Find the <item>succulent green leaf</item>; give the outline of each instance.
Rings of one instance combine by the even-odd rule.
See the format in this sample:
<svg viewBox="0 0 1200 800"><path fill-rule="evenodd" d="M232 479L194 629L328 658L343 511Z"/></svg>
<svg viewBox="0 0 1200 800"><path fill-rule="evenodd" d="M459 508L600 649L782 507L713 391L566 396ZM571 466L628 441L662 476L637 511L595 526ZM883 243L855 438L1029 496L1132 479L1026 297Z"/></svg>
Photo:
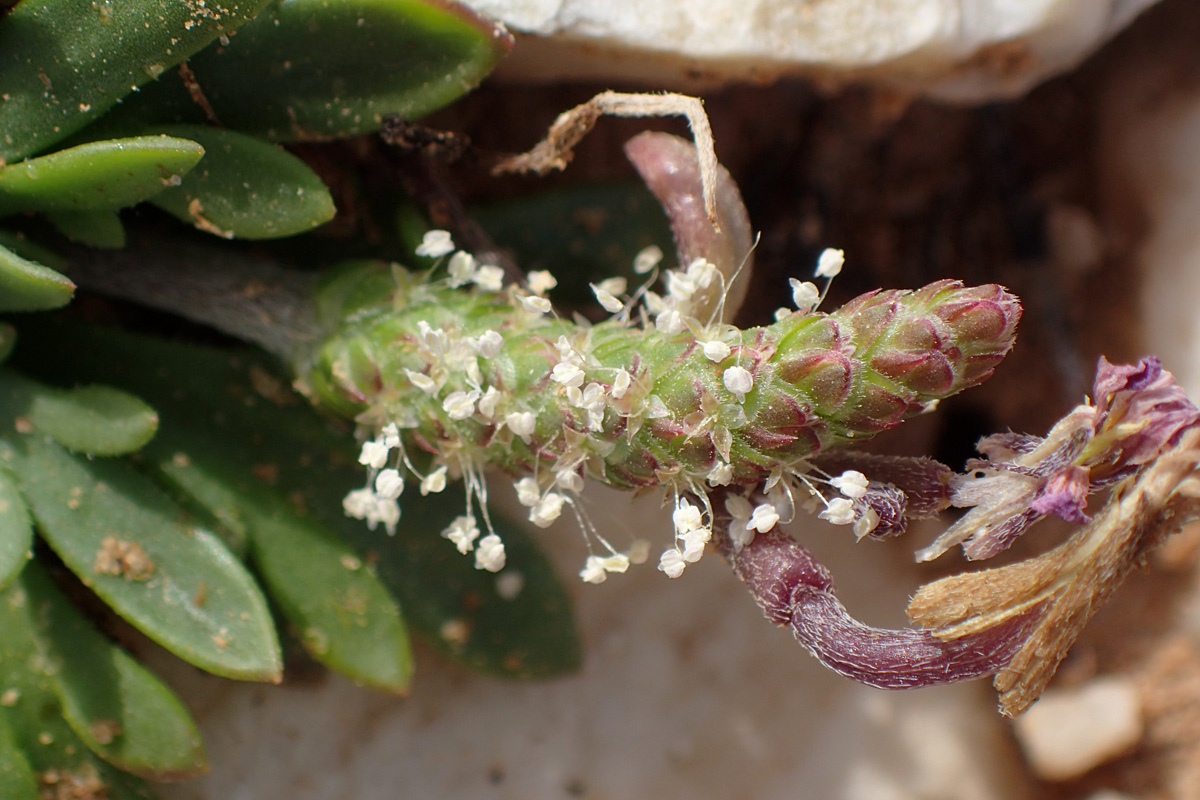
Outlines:
<svg viewBox="0 0 1200 800"><path fill-rule="evenodd" d="M0 374L0 430L8 431L3 456L12 474L20 476L20 488L39 531L68 567L119 615L183 659L216 674L248 680L278 681L281 671L279 646L267 604L252 577L216 536L195 523L156 486L121 459L90 460L72 454L33 429L28 414L45 387L7 371Z"/></svg>
<svg viewBox="0 0 1200 800"><path fill-rule="evenodd" d="M37 779L32 767L18 743L5 714L0 713L0 796L12 800L39 800Z"/></svg>
<svg viewBox="0 0 1200 800"><path fill-rule="evenodd" d="M315 659L365 685L396 692L406 691L412 671L412 659L405 627L397 605L371 567L363 563L353 549L312 516L290 503L282 493L254 476L255 468L263 476L265 464L246 461L246 450L212 434L168 425L159 442L146 453L171 486L198 502L214 497L213 487L225 489L234 502L237 516L250 541L250 559L272 598L304 646ZM210 510L215 514L230 514L224 503ZM277 458L287 456L272 448Z"/></svg>
<svg viewBox="0 0 1200 800"><path fill-rule="evenodd" d="M0 230L0 245L7 248L22 258L39 263L52 269L58 270L66 268L68 260L51 250L31 240L23 232L8 230Z"/></svg>
<svg viewBox="0 0 1200 800"><path fill-rule="evenodd" d="M42 535L74 573L122 617L181 658L218 675L246 680L279 681L280 653L270 613L254 579L213 533L180 521L181 510L144 477L120 460L88 462L35 435L22 442L27 454L19 460L23 490Z"/></svg>
<svg viewBox="0 0 1200 800"><path fill-rule="evenodd" d="M72 298L75 288L74 283L60 273L41 264L26 259L0 244L0 311L30 311L57 308L67 304Z"/></svg>
<svg viewBox="0 0 1200 800"><path fill-rule="evenodd" d="M0 322L0 364L7 360L16 342L16 330L11 324Z"/></svg>
<svg viewBox="0 0 1200 800"><path fill-rule="evenodd" d="M43 648L36 616L42 607L27 594L24 577L0 593L0 654L0 711L17 749L21 752L41 787L53 798L55 787L75 787L81 796L103 797L109 800L155 800L142 780L118 770L102 760L76 735L64 718L55 674L57 667ZM2 797L22 797L5 792ZM31 566L26 573L38 568Z"/></svg>
<svg viewBox="0 0 1200 800"><path fill-rule="evenodd" d="M513 45L511 36L501 27L458 4L425 0L295 0L271 4L253 23L243 26L227 47L207 49L189 61L197 83L224 126L278 141L303 141L338 138L377 131L383 115L398 114L413 120L444 106L477 85ZM178 75L171 74L115 112L126 123L153 123L171 120L200 122L202 115Z"/></svg>
<svg viewBox="0 0 1200 800"><path fill-rule="evenodd" d="M367 530L366 525L347 526L345 536L369 553L382 579L399 599L411 624L426 633L437 648L476 670L507 677L527 679L550 677L575 671L581 665L581 652L569 599L553 568L532 537L493 511L492 521L505 546L507 565L500 575L475 569L471 558L462 555L440 534L465 507L462 492L448 489L436 499L404 497L404 516L394 538ZM506 573L522 583L515 596L507 595L499 589Z"/></svg>
<svg viewBox="0 0 1200 800"><path fill-rule="evenodd" d="M183 138L157 135L91 142L0 168L0 215L26 211L53 211L113 210L138 203L179 182L204 156L203 146Z"/></svg>
<svg viewBox="0 0 1200 800"><path fill-rule="evenodd" d="M474 569L473 560L460 554L440 533L463 508L462 496L451 489L439 496L405 498L405 514L395 538L342 515L342 498L364 480L348 431L336 429L301 402L288 399L286 382L276 377L267 362L201 347L153 340L101 329L89 329L87 354L58 345L72 338L56 326L26 326L17 357L26 369L52 368L68 379L111 378L119 363L123 385L154 404L164 419L162 428L145 453L159 465L202 462L202 448L192 445L176 450L168 446L177 420L195 436L218 442L251 472L309 510L312 517L364 553L403 610L407 620L451 656L481 670L516 677L551 676L576 669L580 661L580 647L567 593L533 539L493 514L493 520L504 539L511 571L522 573L524 588L513 600L505 599L496 589L496 575Z"/></svg>
<svg viewBox="0 0 1200 800"><path fill-rule="evenodd" d="M526 271L551 270L559 282L552 295L555 302L595 308L595 300L588 283L596 283L613 276L627 276L633 286L640 282L631 270L635 256L644 248L656 244L666 255L661 268L674 267L674 244L668 220L654 196L642 184L594 183L546 191L470 209L472 216L486 229L498 246L511 250L515 259Z"/></svg>
<svg viewBox="0 0 1200 800"><path fill-rule="evenodd" d="M174 125L160 129L168 134L193 139L203 145L207 155L200 166L187 175L180 184L157 194L150 201L178 218L208 232L227 238L265 239L289 236L306 231L331 219L336 211L332 198L321 179L299 159L278 147L241 133L198 125Z"/></svg>
<svg viewBox="0 0 1200 800"><path fill-rule="evenodd" d="M30 418L36 428L48 434L70 451L102 456L114 456L135 452L153 438L158 426L158 416L154 409L135 396L105 385L91 385L62 391L43 391L37 394L30 408Z"/></svg>
<svg viewBox="0 0 1200 800"><path fill-rule="evenodd" d="M26 506L17 489L12 476L4 470L0 468L0 587L6 586L22 569L31 556L33 533L32 524Z"/></svg>
<svg viewBox="0 0 1200 800"><path fill-rule="evenodd" d="M249 22L268 0L227 0L205 3L170 0L122 0L118 2L79 2L75 0L39 0L20 3L0 20L0 132L0 163L11 163L49 147L101 116L122 98L189 57L223 34L229 34Z"/></svg>
<svg viewBox="0 0 1200 800"><path fill-rule="evenodd" d="M108 640L62 595L39 566L28 570L21 581L34 608L44 656L58 668L54 676L67 722L88 747L114 766L148 779L168 780L194 776L206 770L207 764L198 729L181 701L172 691L128 653Z"/></svg>
<svg viewBox="0 0 1200 800"><path fill-rule="evenodd" d="M124 248L125 242L125 230L119 214L112 210L70 211L49 211L44 215L57 229L63 235L74 242L95 248L112 249Z"/></svg>

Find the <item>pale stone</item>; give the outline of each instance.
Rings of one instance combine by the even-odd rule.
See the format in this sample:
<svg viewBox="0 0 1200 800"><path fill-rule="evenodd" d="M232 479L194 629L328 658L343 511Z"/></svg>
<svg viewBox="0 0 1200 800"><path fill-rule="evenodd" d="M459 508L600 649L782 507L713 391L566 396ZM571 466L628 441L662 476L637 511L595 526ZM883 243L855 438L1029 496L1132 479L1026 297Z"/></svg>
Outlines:
<svg viewBox="0 0 1200 800"><path fill-rule="evenodd" d="M785 75L803 75L834 83L867 80L957 101L976 102L1019 95L1041 80L1071 68L1157 0L824 0L817 2L778 0L467 0L468 5L505 23L515 32L526 33L501 72L525 79L568 79L633 80L659 87L685 88L731 80L765 81Z"/></svg>
<svg viewBox="0 0 1200 800"><path fill-rule="evenodd" d="M1130 751L1141 738L1143 730L1142 706L1136 687L1127 678L1103 677L1071 689L1049 690L1014 723L1016 737L1033 771L1044 780L1061 781L1078 777L1105 762Z"/></svg>

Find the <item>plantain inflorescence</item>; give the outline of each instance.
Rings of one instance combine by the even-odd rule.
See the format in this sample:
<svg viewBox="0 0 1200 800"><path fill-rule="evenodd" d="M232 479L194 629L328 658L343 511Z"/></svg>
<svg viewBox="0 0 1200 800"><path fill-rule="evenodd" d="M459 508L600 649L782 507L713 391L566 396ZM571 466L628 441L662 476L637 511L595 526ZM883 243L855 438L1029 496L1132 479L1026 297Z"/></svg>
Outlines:
<svg viewBox="0 0 1200 800"><path fill-rule="evenodd" d="M534 525L549 527L569 506L608 553L590 556L581 576L597 583L610 571L623 572L638 553L616 551L591 529L576 503L586 477L625 490L661 487L674 502L675 543L663 553L658 567L673 577L702 555L717 517L708 495L713 487L726 487L726 513L734 518L738 547L792 515L797 499L819 503L821 517L867 535L881 522L861 472L827 475L811 461L818 453L867 438L987 378L1012 346L1021 310L1018 300L997 284L971 287L945 279L915 291L872 291L829 313L815 310L822 296L810 282L792 281L796 310L781 310L770 326L737 329L696 301L726 278L703 258L665 274L665 294L652 292L657 273L630 293L621 277L592 286L609 319L595 324L560 318L545 295L556 283L548 273L533 273L523 285L506 285L500 268L478 264L441 230L427 234L419 253L447 258L446 270L418 275L377 263L353 265L325 282L317 302L330 334L304 361L300 383L319 402L357 420L363 442L360 460L369 472L368 484L345 498L345 512L394 533L406 480L415 476L422 494L440 491L448 478L462 478L467 490L467 511L443 533L464 553L474 552L478 568L498 571L504 567L503 544L487 522L485 470L495 467L517 478L515 488ZM841 251L824 252L816 276L831 278L841 269ZM641 254L634 271L652 272L658 253Z"/></svg>

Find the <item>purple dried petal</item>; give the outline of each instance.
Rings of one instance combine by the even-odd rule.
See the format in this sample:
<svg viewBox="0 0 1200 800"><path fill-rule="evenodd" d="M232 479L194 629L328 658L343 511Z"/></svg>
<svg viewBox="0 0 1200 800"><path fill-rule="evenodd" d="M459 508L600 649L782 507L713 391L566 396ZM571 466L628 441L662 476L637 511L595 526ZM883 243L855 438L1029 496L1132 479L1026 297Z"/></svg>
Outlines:
<svg viewBox="0 0 1200 800"><path fill-rule="evenodd" d="M995 673L1006 665L1025 638L1031 615L1020 616L987 630L948 642L938 640L925 630L872 628L852 618L835 596L831 575L806 549L776 529L758 536L736 554L724 533L718 535L717 544L771 622L790 626L796 639L825 666L846 677L877 688L906 689L967 680Z"/></svg>
<svg viewBox="0 0 1200 800"><path fill-rule="evenodd" d="M1162 370L1157 357L1144 358L1136 365L1112 365L1102 357L1097 368L1095 389L1099 420L1097 433L1113 429L1116 425L1128 426L1133 431L1121 436L1117 445L1118 454L1091 459L1095 462L1106 461L1111 465L1098 471L1103 475L1109 471L1121 471L1131 466L1139 466L1152 460L1185 430L1200 423L1200 411L1187 397L1170 372Z"/></svg>
<svg viewBox="0 0 1200 800"><path fill-rule="evenodd" d="M1160 359L1154 356L1143 358L1136 365L1110 363L1102 355L1098 362L1094 384L1094 394L1099 407L1104 410L1111 398L1119 392L1143 390L1160 377L1162 371Z"/></svg>
<svg viewBox="0 0 1200 800"><path fill-rule="evenodd" d="M1005 519L994 527L977 530L963 544L964 555L969 560L986 560L1008 549L1033 525L1045 517L1030 506Z"/></svg>
<svg viewBox="0 0 1200 800"><path fill-rule="evenodd" d="M976 446L977 451L992 461L1007 461L1019 455L1032 452L1044 441L1044 437L1039 437L1026 434L1020 434L1011 432L992 434L981 439Z"/></svg>
<svg viewBox="0 0 1200 800"><path fill-rule="evenodd" d="M1031 504L1031 509L1044 516L1055 515L1066 521L1080 523L1088 522L1089 518L1084 511L1090 489L1087 469L1076 466L1068 466L1050 477L1038 491L1038 495Z"/></svg>

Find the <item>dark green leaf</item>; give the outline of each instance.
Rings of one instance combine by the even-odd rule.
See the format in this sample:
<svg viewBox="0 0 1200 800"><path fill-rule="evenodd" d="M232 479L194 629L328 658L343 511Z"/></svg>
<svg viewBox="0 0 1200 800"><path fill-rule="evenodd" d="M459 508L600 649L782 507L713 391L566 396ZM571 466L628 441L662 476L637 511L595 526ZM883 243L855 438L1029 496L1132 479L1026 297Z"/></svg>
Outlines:
<svg viewBox="0 0 1200 800"><path fill-rule="evenodd" d="M404 517L394 538L369 531L363 525L347 526L343 535L370 554L382 579L400 599L411 624L427 633L439 648L477 670L515 678L542 678L575 671L582 661L570 601L552 567L532 537L493 511L492 520L505 545L507 564L503 573L518 575L524 586L512 600L503 598L497 588L500 576L473 568L473 560L460 554L440 533L464 508L462 492L449 488L440 499L404 497Z"/></svg>
<svg viewBox="0 0 1200 800"><path fill-rule="evenodd" d="M21 583L34 610L43 656L58 668L53 677L66 721L87 746L111 764L142 777L168 781L204 773L207 764L197 728L179 698L129 654L108 640L68 602L39 567L33 566L22 575Z"/></svg>
<svg viewBox="0 0 1200 800"><path fill-rule="evenodd" d="M0 215L29 211L52 211L113 210L138 203L179 182L203 158L204 147L188 139L158 135L92 142L0 168Z"/></svg>
<svg viewBox="0 0 1200 800"><path fill-rule="evenodd" d="M251 542L250 558L275 601L307 650L316 659L365 685L397 692L406 690L412 669L408 638L398 607L370 567L365 565L351 548L308 514L290 504L281 493L253 476L255 466L262 475L264 464L246 464L241 449L211 434L169 426L159 442L146 453L173 486L197 499L212 496L212 486L227 488Z"/></svg>
<svg viewBox="0 0 1200 800"><path fill-rule="evenodd" d="M303 404L289 398L286 381L271 376L270 368L253 358L237 357L205 348L151 340L99 329L88 332L89 352L52 347L75 336L49 332L35 337L24 325L21 346L15 356L28 368L54 369L73 379L121 374L127 388L155 404L163 419L162 428L147 453L158 452L175 423L222 442L242 463L309 510L311 514L375 561L380 577L399 601L408 621L457 658L477 668L504 675L527 677L555 675L577 668L581 656L568 596L532 537L499 519L496 527L505 541L510 570L521 573L526 585L514 600L505 600L496 590L496 575L474 569L472 559L462 556L440 533L463 508L462 496L452 489L437 497L403 496L404 515L397 536L389 537L341 514L341 498L364 481L348 431L337 431ZM170 452L156 456L160 465Z"/></svg>
<svg viewBox="0 0 1200 800"><path fill-rule="evenodd" d="M175 0L127 0L96 2L73 0L39 0L21 3L0 19L0 141L0 163L12 163L60 141L108 111L118 100L192 55L222 34L229 34L253 18L268 0L227 0L219 3L179 2Z"/></svg>
<svg viewBox="0 0 1200 800"><path fill-rule="evenodd" d="M124 461L115 459L88 460L71 454L41 434L33 433L28 411L45 388L7 371L0 373L0 431L8 443L0 455L20 481L20 489L41 534L72 571L122 617L183 659L217 674L249 680L278 680L281 668L278 642L266 603L252 577L217 537L192 521L163 492Z"/></svg>
<svg viewBox="0 0 1200 800"><path fill-rule="evenodd" d="M199 86L224 126L280 141L304 141L345 137L376 131L384 114L399 114L413 120L447 104L478 84L511 48L512 40L504 29L457 4L419 0L294 0L270 5L252 24L243 26L227 47L206 49L189 62ZM178 75L169 75L115 112L125 126L171 120L202 121L203 117Z"/></svg>
<svg viewBox="0 0 1200 800"><path fill-rule="evenodd" d="M155 800L142 781L119 771L96 756L75 734L64 718L54 674L57 667L47 656L40 643L35 616L41 607L28 596L23 580L15 582L0 594L0 665L0 715L4 716L16 746L25 756L47 796L54 797L57 789L75 789L77 796L103 798L107 800Z"/></svg>
<svg viewBox="0 0 1200 800"><path fill-rule="evenodd" d="M0 311L29 311L56 308L67 304L73 296L75 285L63 275L45 266L23 258L0 244Z"/></svg>
<svg viewBox="0 0 1200 800"><path fill-rule="evenodd" d="M0 322L0 364L7 360L16 342L16 330L11 324Z"/></svg>
<svg viewBox="0 0 1200 800"><path fill-rule="evenodd" d="M245 680L278 681L281 670L279 648L269 611L254 580L214 534L180 520L181 511L146 479L120 460L86 461L37 436L28 436L21 443L27 452L19 461L23 491L41 533L67 565L115 611L147 635L187 661L216 674Z"/></svg>
<svg viewBox="0 0 1200 800"><path fill-rule="evenodd" d="M18 743L10 726L6 714L0 712L0 796L9 800L39 800L37 779L29 762Z"/></svg>
<svg viewBox="0 0 1200 800"><path fill-rule="evenodd" d="M31 555L33 534L32 523L25 505L10 474L0 468L0 587L6 586L22 569Z"/></svg>
<svg viewBox="0 0 1200 800"><path fill-rule="evenodd" d="M47 248L32 241L21 232L6 230L0 230L0 245L7 248L22 258L33 261L56 270L65 269L68 263L67 259Z"/></svg>
<svg viewBox="0 0 1200 800"><path fill-rule="evenodd" d="M471 209L472 214L500 246L512 251L517 262L527 271L549 269L560 281L553 295L555 301L596 308L589 284L617 275L627 276L636 285L632 264L637 253L647 246L656 245L665 253L663 268L673 266L674 244L668 220L652 193L641 184L599 183L539 192L533 195Z"/></svg>
<svg viewBox="0 0 1200 800"><path fill-rule="evenodd" d="M112 456L135 452L153 438L158 426L158 416L155 410L138 398L126 392L103 385L92 385L61 391L44 391L37 394L29 410L30 418L36 428L49 435L70 450L91 455Z"/></svg>
<svg viewBox="0 0 1200 800"><path fill-rule="evenodd" d="M227 238L265 239L289 236L311 229L331 219L336 211L331 196L320 178L300 160L283 149L242 133L202 126L178 125L159 129L171 135L182 136L200 142L206 153L204 161L179 184L158 194L150 201L178 218L208 232Z"/></svg>
<svg viewBox="0 0 1200 800"><path fill-rule="evenodd" d="M61 211L47 212L45 215L61 234L74 242L91 247L107 249L122 249L125 244L125 231L120 217L115 211L97 210L95 211Z"/></svg>

